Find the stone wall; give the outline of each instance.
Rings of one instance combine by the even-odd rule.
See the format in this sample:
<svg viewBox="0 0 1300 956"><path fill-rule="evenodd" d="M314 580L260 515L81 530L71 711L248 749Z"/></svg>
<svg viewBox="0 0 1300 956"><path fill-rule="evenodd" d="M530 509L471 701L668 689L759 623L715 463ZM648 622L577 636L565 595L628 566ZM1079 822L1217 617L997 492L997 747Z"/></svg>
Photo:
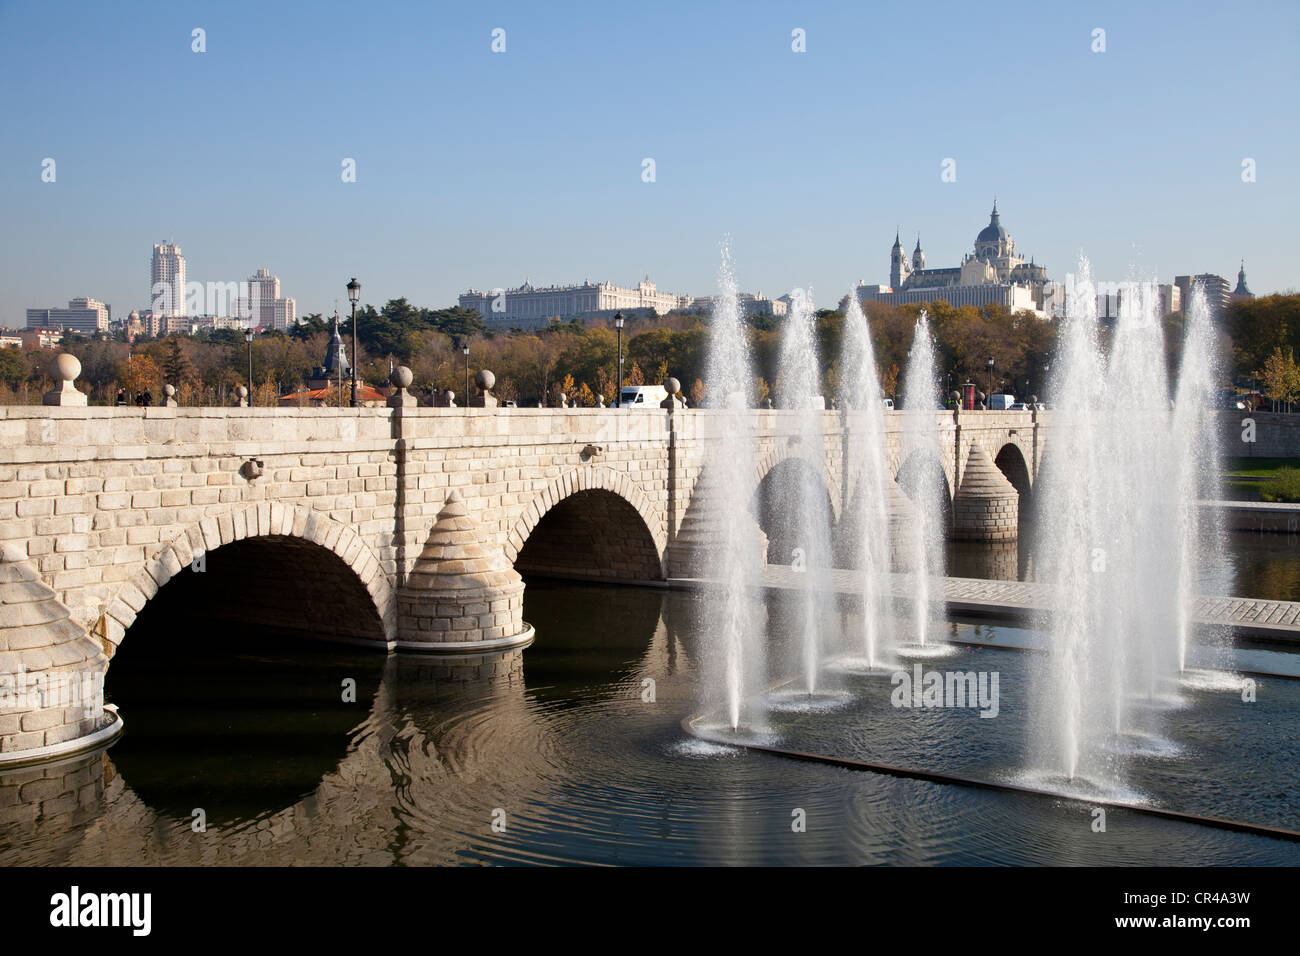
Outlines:
<svg viewBox="0 0 1300 956"><path fill-rule="evenodd" d="M1263 457L1300 458L1300 414L1264 412L1224 411L1219 413L1220 423L1220 451L1226 457ZM1253 431L1249 426L1250 421L1254 423Z"/></svg>

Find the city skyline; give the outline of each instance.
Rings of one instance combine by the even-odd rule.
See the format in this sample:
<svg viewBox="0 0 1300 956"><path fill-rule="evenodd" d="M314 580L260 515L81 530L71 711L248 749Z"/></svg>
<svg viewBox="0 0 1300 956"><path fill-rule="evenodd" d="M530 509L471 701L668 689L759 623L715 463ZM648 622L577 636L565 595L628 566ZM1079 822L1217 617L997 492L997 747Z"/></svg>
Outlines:
<svg viewBox="0 0 1300 956"><path fill-rule="evenodd" d="M171 235L202 281L243 281L250 263L271 263L303 313L346 311L345 282L355 274L372 305L400 295L427 307L451 306L469 288L655 277L660 287L696 297L715 295L719 243L730 234L740 286L773 296L811 286L817 305L830 308L857 283L888 283L881 261L900 222L909 242L919 228L930 262L958 263L993 197L1039 261L1063 277L1086 252L1097 275L1116 280L1213 273L1232 280L1243 257L1256 295L1297 287L1290 249L1298 201L1286 168L1300 140L1273 93L1295 88L1298 11L1268 4L1227 13L1165 5L1145 11L1102 5L1081 16L1016 5L1001 16L944 6L942 36L925 23L899 21L884 44L869 12L796 11L774 3L746 6L744 17L680 7L597 16L508 6L483 15L393 5L411 28L390 36L391 20L324 3L313 17L257 8L266 30L241 30L247 4L161 11L143 26L91 7L71 37L50 35L42 6L0 6L0 44L13 70L0 146L0 200L24 229L6 231L0 325L20 324L26 309L88 296L108 302L117 317L142 307L137 251ZM189 121L165 151L122 130L144 127L154 108L180 108ZM382 54L393 69L340 77L319 64ZM254 151L225 151L234 117ZM89 51L106 46L120 53L107 73ZM492 53L492 29L505 28L505 53ZM806 53L792 50L794 29L806 32ZM67 67L52 74L39 68L52 55ZM341 181L347 159L355 160L356 182ZM1105 52L1093 52L1095 29L1105 29ZM195 28L204 30L204 53L192 52ZM941 179L951 158L956 181Z"/></svg>

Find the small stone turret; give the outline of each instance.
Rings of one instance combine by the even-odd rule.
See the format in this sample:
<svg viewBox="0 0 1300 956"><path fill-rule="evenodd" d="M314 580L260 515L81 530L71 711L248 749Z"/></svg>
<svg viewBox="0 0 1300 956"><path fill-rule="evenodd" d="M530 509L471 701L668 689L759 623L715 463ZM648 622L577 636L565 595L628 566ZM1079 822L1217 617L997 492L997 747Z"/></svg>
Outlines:
<svg viewBox="0 0 1300 956"><path fill-rule="evenodd" d="M533 630L522 621L523 580L497 549L486 548L481 542L476 525L458 491L452 489L436 519L426 543L398 597L399 630L408 649L466 651L522 645L532 640Z"/></svg>

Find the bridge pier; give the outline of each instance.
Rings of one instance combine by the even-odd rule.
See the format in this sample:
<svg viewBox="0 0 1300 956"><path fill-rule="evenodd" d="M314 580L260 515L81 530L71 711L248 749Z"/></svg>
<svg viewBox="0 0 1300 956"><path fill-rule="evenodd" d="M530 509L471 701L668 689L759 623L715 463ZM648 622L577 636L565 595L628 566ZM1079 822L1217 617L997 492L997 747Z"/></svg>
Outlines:
<svg viewBox="0 0 1300 956"><path fill-rule="evenodd" d="M398 614L397 647L427 651L475 652L520 647L533 641L533 628L522 621L523 579L505 560L499 549L486 549L480 541L477 528L458 492L452 488L432 528L426 544L397 596Z"/></svg>
<svg viewBox="0 0 1300 956"><path fill-rule="evenodd" d="M121 731L121 720L103 705L103 680L108 658L83 626L71 619L70 613L27 560L25 552L11 544L0 549L0 767L63 758L112 739Z"/></svg>

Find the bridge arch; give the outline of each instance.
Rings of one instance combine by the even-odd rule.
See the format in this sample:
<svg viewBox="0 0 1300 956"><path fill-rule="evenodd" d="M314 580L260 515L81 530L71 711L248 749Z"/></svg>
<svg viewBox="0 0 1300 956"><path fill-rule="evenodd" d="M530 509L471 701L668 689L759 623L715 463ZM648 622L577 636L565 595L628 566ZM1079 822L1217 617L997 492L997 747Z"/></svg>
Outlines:
<svg viewBox="0 0 1300 956"><path fill-rule="evenodd" d="M799 444L789 444L782 448L766 442L760 449L752 487L748 491L747 497L751 500L774 469L792 460L799 460L815 472L824 486L831 503L833 520L838 523L840 516L841 504L838 484L826 460L810 453Z"/></svg>
<svg viewBox="0 0 1300 956"><path fill-rule="evenodd" d="M755 518L767 540L767 561L771 564L791 565L797 551L802 552L810 563L834 563L833 551L819 554L820 539L815 535L808 541L809 528L825 527L828 545L839 523L839 509L822 474L801 455L782 458L766 471L749 500Z"/></svg>
<svg viewBox="0 0 1300 956"><path fill-rule="evenodd" d="M378 556L351 527L315 512L293 505L264 502L207 518L172 539L139 568L106 604L102 620L111 655L143 609L174 579L207 573L220 549L228 548L227 559L237 550L245 561L239 580L248 585L250 569L290 566L275 584L281 589L304 588L290 605L290 612L299 614L296 627L287 619L283 625L316 636L386 646L396 637L396 598ZM339 608L322 607L314 599L311 575L319 574L327 585L338 586L349 600L341 617L336 614ZM351 598L363 598L362 607ZM267 621L276 628L281 621Z"/></svg>
<svg viewBox="0 0 1300 956"><path fill-rule="evenodd" d="M952 526L952 513L954 494L952 481L944 462L928 448L919 448L911 451L899 464L895 479L913 505L920 507L922 499L928 496L937 497L941 516L941 526L946 537Z"/></svg>
<svg viewBox="0 0 1300 956"><path fill-rule="evenodd" d="M1015 488L1023 500L1028 499L1032 491L1033 477L1025 453L1018 443L1012 440L1002 445L994 457L994 463Z"/></svg>
<svg viewBox="0 0 1300 956"><path fill-rule="evenodd" d="M665 580L666 532L659 512L639 486L627 474L602 466L589 465L571 470L534 495L507 533L504 549L506 557L522 573L541 573L564 577L610 580Z"/></svg>

